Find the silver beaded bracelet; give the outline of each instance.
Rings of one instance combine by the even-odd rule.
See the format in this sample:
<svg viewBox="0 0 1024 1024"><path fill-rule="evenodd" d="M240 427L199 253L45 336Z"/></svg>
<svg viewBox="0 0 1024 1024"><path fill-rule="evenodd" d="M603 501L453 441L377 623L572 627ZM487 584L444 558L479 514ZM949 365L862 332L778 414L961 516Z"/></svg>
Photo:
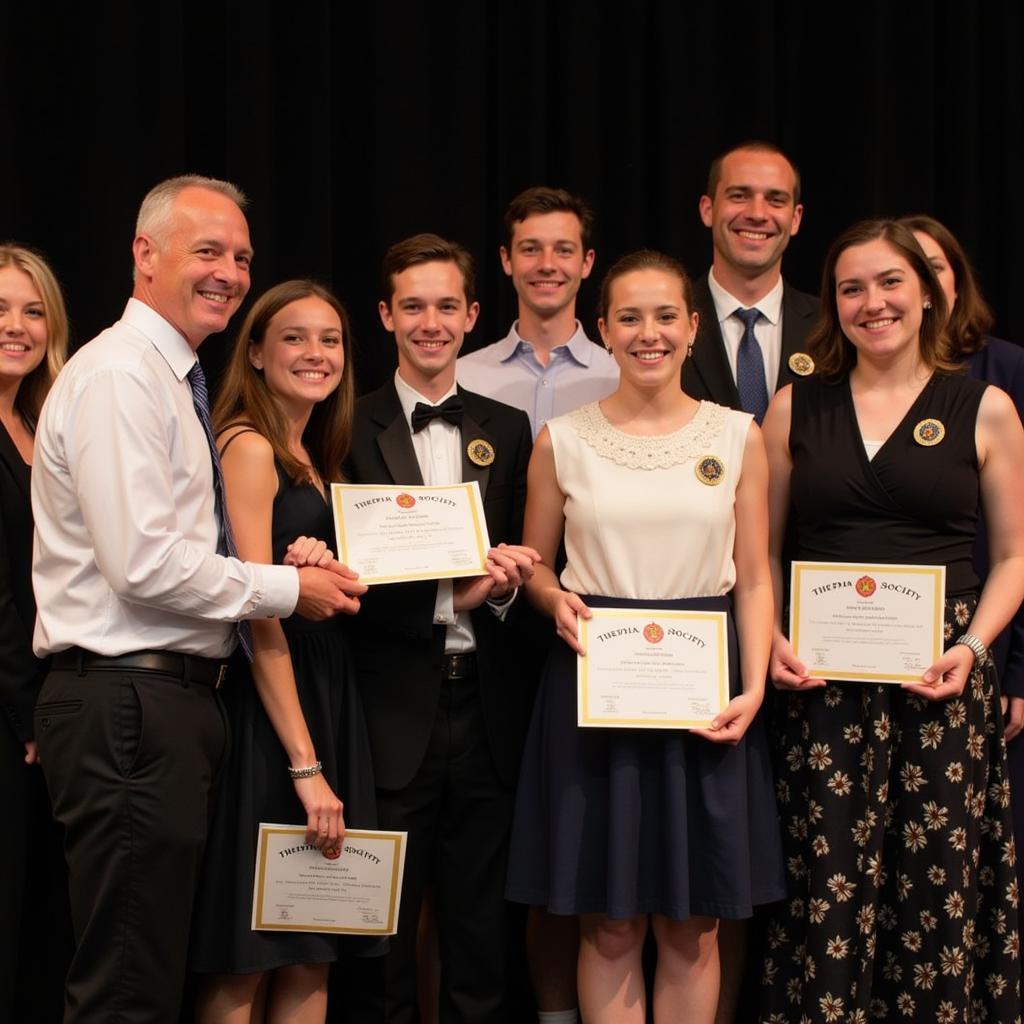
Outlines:
<svg viewBox="0 0 1024 1024"><path fill-rule="evenodd" d="M322 761L317 760L313 765L299 768L288 767L288 773L292 779L301 779L311 777L321 773L323 769Z"/></svg>
<svg viewBox="0 0 1024 1024"><path fill-rule="evenodd" d="M977 637L969 633L965 633L956 639L954 645L960 645L967 646L973 653L975 657L975 662L978 666L984 663L988 654L988 650L985 644Z"/></svg>

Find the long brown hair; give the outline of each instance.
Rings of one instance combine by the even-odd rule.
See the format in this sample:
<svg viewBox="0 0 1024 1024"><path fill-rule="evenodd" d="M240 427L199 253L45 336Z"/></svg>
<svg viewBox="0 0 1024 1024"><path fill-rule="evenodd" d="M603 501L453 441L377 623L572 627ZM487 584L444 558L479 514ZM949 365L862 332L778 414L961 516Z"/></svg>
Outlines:
<svg viewBox="0 0 1024 1024"><path fill-rule="evenodd" d="M349 318L343 305L327 288L311 280L290 280L275 286L259 297L249 311L238 334L225 371L213 412L213 420L217 434L235 423L250 423L270 444L278 461L293 482L301 483L309 480L308 469L288 448L285 421L261 370L253 366L249 356L250 345L262 343L269 323L277 313L293 302L310 297L322 299L337 313L341 324L344 363L341 383L328 397L314 406L303 435L303 441L315 470L325 480L341 480L341 467L350 446L354 403L354 375L351 356L352 346Z"/></svg>
<svg viewBox="0 0 1024 1024"><path fill-rule="evenodd" d="M807 349L814 360L818 372L829 378L837 378L850 371L857 362L856 348L842 331L837 308L835 270L839 257L849 248L878 240L884 241L906 260L918 278L923 292L930 300L930 308L924 308L919 337L919 350L922 359L929 368L951 371L959 368L946 331L947 306L943 291L933 269L909 228L892 219L863 220L845 231L832 243L824 263L819 317L807 340Z"/></svg>
<svg viewBox="0 0 1024 1024"><path fill-rule="evenodd" d="M980 290L965 251L956 238L942 223L927 215L915 215L901 218L899 222L913 232L920 232L931 237L941 249L952 271L956 288L956 300L948 315L947 330L952 348L958 357L968 356L984 348L995 318Z"/></svg>
<svg viewBox="0 0 1024 1024"><path fill-rule="evenodd" d="M12 242L0 245L0 268L13 267L29 276L41 298L46 322L47 336L45 357L35 369L25 377L18 389L15 399L15 408L29 429L34 432L43 403L55 378L66 360L69 334L68 319L60 287L55 275L43 257L32 250Z"/></svg>

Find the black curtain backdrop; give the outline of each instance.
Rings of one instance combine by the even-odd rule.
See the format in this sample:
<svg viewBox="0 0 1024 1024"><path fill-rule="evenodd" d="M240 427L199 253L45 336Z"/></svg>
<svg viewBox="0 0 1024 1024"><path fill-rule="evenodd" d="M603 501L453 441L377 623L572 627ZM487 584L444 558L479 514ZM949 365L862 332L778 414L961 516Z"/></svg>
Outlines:
<svg viewBox="0 0 1024 1024"><path fill-rule="evenodd" d="M186 170L226 177L245 188L256 255L252 295L289 276L312 275L334 286L353 316L360 386L376 386L394 367L394 346L376 319L379 262L390 242L426 229L461 240L479 259L483 313L466 351L504 335L515 312L514 295L497 262L502 209L519 189L543 182L583 193L597 212L597 264L578 311L593 336L596 281L616 256L642 245L664 248L698 275L710 263L710 240L696 213L710 157L750 136L774 140L791 154L803 172L804 225L786 253L785 276L802 289L818 292L820 260L831 238L864 216L930 212L947 223L965 244L998 316L998 334L1024 342L1024 312L1015 300L1024 271L1024 205L1019 201L1024 167L1024 7L1016 0L840 4L769 0L754 4L647 0L629 5L572 2L330 3L325 0L83 4L66 8L10 1L4 13L3 158L0 162L0 236L32 244L49 256L65 287L77 343L117 318L130 289L130 244L138 202L155 181ZM203 347L203 360L217 370L224 345L215 338Z"/></svg>

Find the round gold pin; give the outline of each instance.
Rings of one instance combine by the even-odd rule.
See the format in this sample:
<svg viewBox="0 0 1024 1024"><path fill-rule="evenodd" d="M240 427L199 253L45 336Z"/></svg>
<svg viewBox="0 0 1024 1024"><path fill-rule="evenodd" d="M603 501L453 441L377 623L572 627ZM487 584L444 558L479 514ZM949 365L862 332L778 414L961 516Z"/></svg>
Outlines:
<svg viewBox="0 0 1024 1024"><path fill-rule="evenodd" d="M493 463L495 456L495 451L493 446L487 441L481 438L477 438L470 441L466 449L469 459L475 464L482 467L486 467Z"/></svg>
<svg viewBox="0 0 1024 1024"><path fill-rule="evenodd" d="M807 376L813 373L815 366L813 359L807 354L802 352L797 352L790 355L788 361L788 365L791 371L800 376Z"/></svg>
<svg viewBox="0 0 1024 1024"><path fill-rule="evenodd" d="M928 418L919 422L914 429L914 440L921 446L929 447L939 444L945 436L945 428L940 420L933 418Z"/></svg>
<svg viewBox="0 0 1024 1024"><path fill-rule="evenodd" d="M723 462L714 455L706 455L698 459L695 468L695 474L701 482L709 486L714 486L718 484L724 479L725 469Z"/></svg>

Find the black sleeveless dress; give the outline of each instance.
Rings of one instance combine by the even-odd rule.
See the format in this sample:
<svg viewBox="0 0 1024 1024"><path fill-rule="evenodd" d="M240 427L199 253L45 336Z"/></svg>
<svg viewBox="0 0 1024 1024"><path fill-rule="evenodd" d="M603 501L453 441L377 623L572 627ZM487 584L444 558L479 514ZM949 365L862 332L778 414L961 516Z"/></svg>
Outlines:
<svg viewBox="0 0 1024 1024"><path fill-rule="evenodd" d="M341 942L358 951L369 944L318 933L255 932L250 929L258 823L306 824L306 816L287 771L289 761L263 708L244 656L236 656L222 693L230 728L229 754L219 782L215 815L210 832L194 920L191 954L191 969L203 973L250 973L298 963L320 963L337 960ZM317 623L295 615L282 621L291 656L300 704L326 779L343 804L347 828L376 828L375 792L369 744L361 705L352 670L344 616ZM273 559L280 564L289 543L302 534L328 540L335 535L330 507L315 486L293 484L278 465L279 488L272 510Z"/></svg>
<svg viewBox="0 0 1024 1024"><path fill-rule="evenodd" d="M1018 897L998 687L991 661L976 668L960 697L931 703L894 686L846 683L803 694L789 694L776 702L775 741L777 791L790 894L768 927L761 1021L773 1024L887 1020L1008 1022L1020 1019ZM847 379L833 385L814 377L793 384L790 444L793 459L791 516L795 517L798 559L940 564L947 566L946 637L949 642L968 626L976 600L971 551L978 510L978 473L974 430L985 385L968 377L936 373L872 462L865 454Z"/></svg>

